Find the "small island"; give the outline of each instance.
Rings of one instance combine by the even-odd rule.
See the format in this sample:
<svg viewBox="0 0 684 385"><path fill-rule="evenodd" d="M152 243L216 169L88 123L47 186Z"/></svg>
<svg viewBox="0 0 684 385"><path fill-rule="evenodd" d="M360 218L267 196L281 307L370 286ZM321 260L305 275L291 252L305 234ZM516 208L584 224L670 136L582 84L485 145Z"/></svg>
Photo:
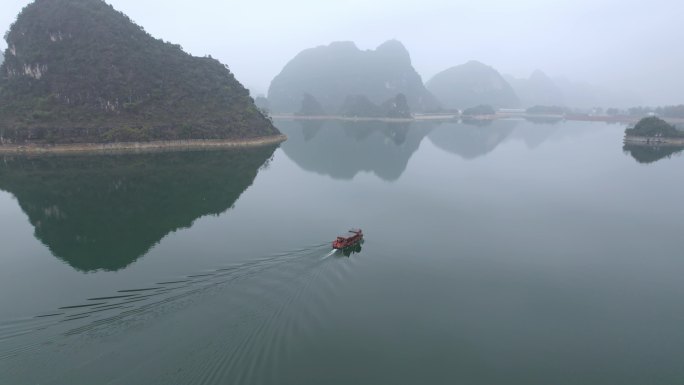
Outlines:
<svg viewBox="0 0 684 385"><path fill-rule="evenodd" d="M463 110L462 115L467 118L480 117L490 117L496 115L496 110L490 105L478 105L478 106L467 108Z"/></svg>
<svg viewBox="0 0 684 385"><path fill-rule="evenodd" d="M274 126L271 121L255 104L248 91L235 78L228 67L211 57L195 57L188 54L178 45L154 38L125 15L101 0L53 0L33 2L24 8L5 36L8 45L0 71L0 152L62 152L170 148L255 146L282 142L285 138Z"/></svg>
<svg viewBox="0 0 684 385"><path fill-rule="evenodd" d="M679 146L684 145L684 132L679 130L673 125L660 118L653 116L641 119L633 128L627 128L625 131L625 143L636 145L670 145Z"/></svg>

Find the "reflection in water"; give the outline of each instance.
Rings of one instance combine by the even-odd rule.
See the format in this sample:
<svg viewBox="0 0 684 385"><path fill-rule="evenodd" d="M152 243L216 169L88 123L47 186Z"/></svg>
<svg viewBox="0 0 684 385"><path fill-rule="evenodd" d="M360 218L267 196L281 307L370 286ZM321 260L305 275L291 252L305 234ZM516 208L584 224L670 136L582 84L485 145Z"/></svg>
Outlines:
<svg viewBox="0 0 684 385"><path fill-rule="evenodd" d="M637 162L645 164L653 163L665 158L669 158L676 154L680 154L684 149L684 147L678 146L655 146L645 145L625 144L623 147L623 151L633 157Z"/></svg>
<svg viewBox="0 0 684 385"><path fill-rule="evenodd" d="M468 117L464 117L460 120L464 125L482 127L486 127L491 125L493 121L492 119L483 119Z"/></svg>
<svg viewBox="0 0 684 385"><path fill-rule="evenodd" d="M539 146L561 130L562 125L555 123L544 123L538 122L532 123L527 121L521 121L516 127L514 132L509 139L517 139L523 141L529 149L533 149ZM572 128L576 130L579 135L579 129Z"/></svg>
<svg viewBox="0 0 684 385"><path fill-rule="evenodd" d="M303 332L315 326L316 318L311 319L311 304L317 304L316 311L321 311L321 304L332 303L330 296L336 286L345 280L351 261L345 261L342 269L329 252L330 246L328 242L275 254L267 255L190 274L170 277L162 281L152 281L144 286L129 286L108 294L74 299L39 315L18 320L0 320L0 368L11 360L12 371L0 371L0 383L100 383L103 367L111 377L122 371L136 379L133 383L225 384L240 383L263 383L277 371L283 348L299 341ZM151 358L162 358L169 367L184 365L188 369L174 374L177 378L158 381L159 372L139 364ZM110 347L97 338L117 333L124 344L135 344L126 354L113 362L107 352ZM143 333L132 336L122 331L152 323L163 317L172 323L155 323L152 329L160 333ZM66 372L72 372L77 361L79 381L60 382ZM98 380L87 380L88 367L94 368ZM5 381L3 380L30 377L33 381ZM53 364L62 357L67 357L67 364ZM163 349L167 343L174 343L175 349ZM85 337L78 343L72 343L74 337ZM232 369L221 373L217 373L227 367ZM193 311L183 312L190 305ZM177 330L188 330L179 335ZM182 352L195 352L189 355Z"/></svg>
<svg viewBox="0 0 684 385"><path fill-rule="evenodd" d="M510 140L519 140L524 142L529 149L534 149L556 134L561 126L553 122L531 122L523 120L502 119L498 120L467 119L460 122L453 121L443 122L417 121L408 123L368 122L305 120L298 121L284 120L277 122L278 128L288 136L288 141L282 145L283 152L303 169L332 177L336 179L351 179L361 171L372 172L382 179L389 181L397 180L405 170L411 157L417 150L423 138L427 136L436 147L466 159L473 159L489 154L501 144ZM580 134L585 131L578 128L577 132L568 135Z"/></svg>
<svg viewBox="0 0 684 385"><path fill-rule="evenodd" d="M219 214L230 208L244 191L251 185L258 171L273 154L275 147L235 151L203 151L91 156L21 157L5 157L0 165L0 188L13 194L35 229L35 236L49 248L53 254L78 270L86 272L101 269L111 271L122 269L143 255L166 235L178 229L191 226L194 220L205 215Z"/></svg>
<svg viewBox="0 0 684 385"><path fill-rule="evenodd" d="M527 121L536 124L552 125L556 125L564 121L564 119L560 117L542 116L526 116L525 119Z"/></svg>
<svg viewBox="0 0 684 385"><path fill-rule="evenodd" d="M324 121L316 120L305 120L300 122L302 129L303 136L305 141L309 141L315 137L323 126Z"/></svg>
<svg viewBox="0 0 684 385"><path fill-rule="evenodd" d="M345 248L341 250L339 250L343 256L348 257L349 257L353 254L357 254L361 253L364 240L361 240L361 241L355 244Z"/></svg>
<svg viewBox="0 0 684 385"><path fill-rule="evenodd" d="M430 123L407 123L330 121L291 121L283 120L275 122L279 129L288 136L288 141L281 146L285 154L303 169L332 177L336 179L351 179L361 171L372 172L383 180L392 181L397 180L406 169L409 159L417 150L422 140L430 132Z"/></svg>
<svg viewBox="0 0 684 385"><path fill-rule="evenodd" d="M486 126L477 126L468 124L450 123L446 123L431 131L429 135L429 139L435 146L448 152L456 154L465 159L473 159L486 154L492 151L508 137L514 130L518 122L514 120L494 120Z"/></svg>
<svg viewBox="0 0 684 385"><path fill-rule="evenodd" d="M469 162L423 141L399 183L386 183L369 174L344 182L302 171L279 152L272 167L235 204L240 209L222 216L228 220L203 220L181 237L170 237L143 262L114 274L101 271L84 275L33 254L37 241L13 236L12 226L6 226L0 262L0 384L345 384L361 382L377 384L504 384L558 383L558 373L574 373L565 383L622 384L679 383L684 374L680 359L684 354L682 257L679 231L684 225L684 206L678 205L681 180L670 176L684 158L677 157L646 168L617 151L624 132L598 123L565 122L540 149L530 150L523 140L525 132L543 137L546 127L522 121L495 151ZM0 185L8 183L23 206L58 207L47 211L72 215L63 203L33 185L53 184L78 199L86 194L71 186L92 187L77 179L88 172L66 164L57 181L33 170L31 162L0 169ZM330 253L329 237L350 223L362 225L369 235L361 254ZM347 205L343 214L317 209L361 197L370 204ZM403 138L372 130L361 142L381 137L393 146ZM309 133L312 145L328 134L326 125ZM201 168L175 165L174 174L202 173ZM205 161L220 191L222 170ZM447 179L443 172L423 172L432 165L457 172ZM126 175L137 175L146 162L137 162ZM160 179L167 173L161 165L149 166ZM3 192L3 206L18 210ZM273 202L275 189L288 203ZM187 210L190 218L211 210ZM202 200L206 186L191 191ZM164 190L179 190L177 186L162 182ZM159 201L167 194L148 187L156 195ZM256 228L268 237L250 237ZM179 207L194 200L174 199ZM166 232L181 221L167 221ZM42 219L38 214L29 214L33 223ZM248 175L236 188L250 184ZM240 226L248 218L253 226ZM185 184L184 178L168 179ZM212 241L228 233L226 240Z"/></svg>

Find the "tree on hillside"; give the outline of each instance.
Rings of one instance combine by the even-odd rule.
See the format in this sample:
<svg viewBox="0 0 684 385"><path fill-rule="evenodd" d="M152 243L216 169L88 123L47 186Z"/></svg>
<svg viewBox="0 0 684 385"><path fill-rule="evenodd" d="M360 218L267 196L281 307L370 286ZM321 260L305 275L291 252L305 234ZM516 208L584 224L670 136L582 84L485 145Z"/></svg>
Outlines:
<svg viewBox="0 0 684 385"><path fill-rule="evenodd" d="M340 115L347 117L360 117L379 118L384 116L382 108L373 103L364 95L349 95L345 100L340 111Z"/></svg>
<svg viewBox="0 0 684 385"><path fill-rule="evenodd" d="M677 130L674 126L659 118L654 116L641 119L633 128L629 128L625 130L626 135L631 136L656 137L668 137L672 138L677 137L684 137L684 132Z"/></svg>
<svg viewBox="0 0 684 385"><path fill-rule="evenodd" d="M410 109L405 94L399 93L393 98L383 103L382 107L385 111L385 116L391 118L410 118L412 117Z"/></svg>
<svg viewBox="0 0 684 385"><path fill-rule="evenodd" d="M462 115L467 116L478 116L491 115L495 115L496 113L495 109L492 106L488 105L479 105L474 107L468 108L463 111Z"/></svg>
<svg viewBox="0 0 684 385"><path fill-rule="evenodd" d="M303 96L300 110L295 114L302 116L322 116L326 114L323 108L316 98L309 93L305 93Z"/></svg>

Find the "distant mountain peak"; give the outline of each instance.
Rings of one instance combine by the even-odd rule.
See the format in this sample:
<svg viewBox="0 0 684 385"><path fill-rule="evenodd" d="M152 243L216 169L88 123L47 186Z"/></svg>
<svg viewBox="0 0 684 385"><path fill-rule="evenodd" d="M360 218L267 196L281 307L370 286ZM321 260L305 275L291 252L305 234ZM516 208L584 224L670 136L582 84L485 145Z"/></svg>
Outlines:
<svg viewBox="0 0 684 385"><path fill-rule="evenodd" d="M463 64L449 68L439 73L429 80L426 85L429 91L433 93L444 106L449 109L463 109L479 105L490 105L496 107L518 107L519 99L508 82L492 67L475 60L471 60Z"/></svg>
<svg viewBox="0 0 684 385"><path fill-rule="evenodd" d="M406 99L412 110L419 111L435 109L438 105L435 99L426 89L420 76L412 66L409 53L399 40L388 40L373 50L359 50L353 42L334 42L328 45L307 49L295 56L272 81L268 92L269 104L274 112L295 112L299 110L304 94L309 94L319 101L324 110L331 112L340 110L349 96L363 95L371 103L379 105L400 93L405 95Z"/></svg>
<svg viewBox="0 0 684 385"><path fill-rule="evenodd" d="M333 49L343 49L354 50L358 50L358 48L354 41L335 41L326 46ZM322 47L326 47L324 44L323 46L319 46Z"/></svg>
<svg viewBox="0 0 684 385"><path fill-rule="evenodd" d="M529 81L533 82L542 83L550 86L554 86L555 88L555 85L553 81L547 74L542 71L538 69L537 68L530 76Z"/></svg>
<svg viewBox="0 0 684 385"><path fill-rule="evenodd" d="M530 76L530 79L537 78L551 79L547 76L547 74L546 73L539 69L535 69Z"/></svg>
<svg viewBox="0 0 684 385"><path fill-rule="evenodd" d="M565 106L565 98L562 91L558 86L546 73L539 69L535 69L527 79L509 78L509 82L517 93L521 100L523 107L542 106Z"/></svg>
<svg viewBox="0 0 684 385"><path fill-rule="evenodd" d="M376 49L376 51L384 51L400 53L409 55L409 53L405 46L398 40L394 39L390 39L379 45Z"/></svg>
<svg viewBox="0 0 684 385"><path fill-rule="evenodd" d="M491 67L477 60L472 59L463 64L463 66L480 67L484 67L491 68Z"/></svg>
<svg viewBox="0 0 684 385"><path fill-rule="evenodd" d="M411 60L410 55L408 51L404 45L399 41L395 39L391 39L383 43L375 49L376 54L384 55L388 57L388 59L395 60L406 65L411 65Z"/></svg>

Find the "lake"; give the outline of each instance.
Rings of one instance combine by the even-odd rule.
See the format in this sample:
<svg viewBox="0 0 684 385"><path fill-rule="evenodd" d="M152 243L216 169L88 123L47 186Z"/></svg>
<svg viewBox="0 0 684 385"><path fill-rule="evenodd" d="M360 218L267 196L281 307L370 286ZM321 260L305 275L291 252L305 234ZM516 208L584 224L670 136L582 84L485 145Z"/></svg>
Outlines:
<svg viewBox="0 0 684 385"><path fill-rule="evenodd" d="M680 384L684 378L684 251L683 158L672 148L622 148L624 126L585 122L536 122L504 120L474 124L422 122L411 123L275 121L289 139L278 148L89 156L3 157L0 169L0 384ZM330 241L353 226L363 228L366 240L359 253L331 253Z"/></svg>

